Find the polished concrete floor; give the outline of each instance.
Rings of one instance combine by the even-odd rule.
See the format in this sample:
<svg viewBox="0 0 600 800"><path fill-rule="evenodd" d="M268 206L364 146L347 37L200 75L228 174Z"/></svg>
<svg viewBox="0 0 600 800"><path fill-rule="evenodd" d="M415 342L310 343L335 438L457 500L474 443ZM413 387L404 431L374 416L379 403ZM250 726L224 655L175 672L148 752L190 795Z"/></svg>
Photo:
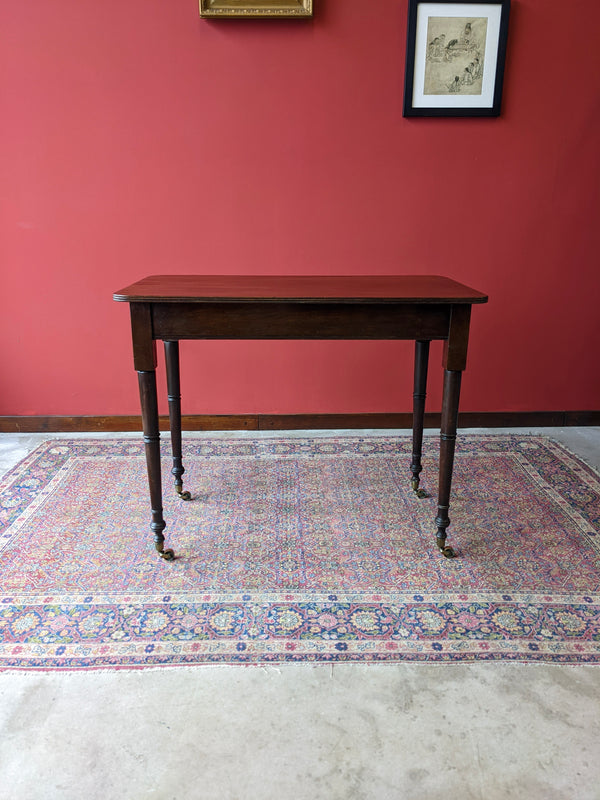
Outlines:
<svg viewBox="0 0 600 800"><path fill-rule="evenodd" d="M155 800L366 800L500 800L600 800L600 667L499 664L459 665L286 665L267 667L212 666L187 669L85 673L0 673L0 800L99 800L151 798ZM600 428L530 429L551 435L600 470ZM58 435L1 435L0 440L0 475L41 441Z"/></svg>

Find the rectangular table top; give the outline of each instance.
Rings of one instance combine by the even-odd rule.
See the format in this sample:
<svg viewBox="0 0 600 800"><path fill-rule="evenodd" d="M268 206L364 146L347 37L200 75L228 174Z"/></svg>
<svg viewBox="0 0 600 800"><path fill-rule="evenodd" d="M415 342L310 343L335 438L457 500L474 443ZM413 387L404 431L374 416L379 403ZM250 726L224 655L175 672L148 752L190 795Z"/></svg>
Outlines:
<svg viewBox="0 0 600 800"><path fill-rule="evenodd" d="M485 294L446 277L425 275L355 276L250 276L221 275L217 276L197 275L158 275L144 278L113 294L113 300L128 302L187 302L268 301L365 303L378 302L400 302L426 304L464 304L485 303L488 299Z"/></svg>

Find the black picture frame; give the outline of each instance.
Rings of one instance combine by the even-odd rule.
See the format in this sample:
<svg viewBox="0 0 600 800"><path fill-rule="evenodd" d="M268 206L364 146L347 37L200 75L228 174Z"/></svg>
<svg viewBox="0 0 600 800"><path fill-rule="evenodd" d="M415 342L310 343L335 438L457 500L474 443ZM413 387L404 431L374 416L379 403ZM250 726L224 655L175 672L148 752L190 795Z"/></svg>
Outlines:
<svg viewBox="0 0 600 800"><path fill-rule="evenodd" d="M500 115L510 9L510 0L496 0L489 2L478 0L436 0L409 0L403 117L422 116L496 116Z"/></svg>

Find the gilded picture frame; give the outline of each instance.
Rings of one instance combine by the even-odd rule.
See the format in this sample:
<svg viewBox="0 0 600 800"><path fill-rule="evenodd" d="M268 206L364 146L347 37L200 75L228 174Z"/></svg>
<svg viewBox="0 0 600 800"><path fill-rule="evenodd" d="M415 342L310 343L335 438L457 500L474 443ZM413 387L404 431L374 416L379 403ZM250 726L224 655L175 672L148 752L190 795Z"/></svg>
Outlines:
<svg viewBox="0 0 600 800"><path fill-rule="evenodd" d="M267 17L276 18L303 18L312 17L312 0L199 0L200 17L205 18L263 18Z"/></svg>
<svg viewBox="0 0 600 800"><path fill-rule="evenodd" d="M510 0L463 0L459 2L440 0L433 2L422 0L409 0L403 116L496 116L500 115L510 6Z"/></svg>

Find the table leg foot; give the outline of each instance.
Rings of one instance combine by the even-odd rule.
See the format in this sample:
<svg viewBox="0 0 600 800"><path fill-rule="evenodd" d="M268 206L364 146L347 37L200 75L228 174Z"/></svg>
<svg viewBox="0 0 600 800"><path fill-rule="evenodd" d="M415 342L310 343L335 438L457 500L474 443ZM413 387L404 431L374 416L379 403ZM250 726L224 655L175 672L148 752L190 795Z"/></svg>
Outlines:
<svg viewBox="0 0 600 800"><path fill-rule="evenodd" d="M428 498L430 495L424 490L419 488L419 484L420 482L418 478L413 478L411 481L411 487L418 499Z"/></svg>
<svg viewBox="0 0 600 800"><path fill-rule="evenodd" d="M162 509L160 510L153 510L153 519L151 525L151 529L154 535L154 545L156 550L163 559L169 561L174 560L175 557L173 549L164 549L164 544L165 538L163 532L166 526L166 524L162 516Z"/></svg>
<svg viewBox="0 0 600 800"><path fill-rule="evenodd" d="M162 544L160 548L157 543L156 548L161 558L167 561L171 561L175 560L175 555L173 549L163 549Z"/></svg>
<svg viewBox="0 0 600 800"><path fill-rule="evenodd" d="M456 553L452 547L445 544L445 539L441 539L437 538L437 544L441 551L442 555L448 558L452 558L456 557Z"/></svg>
<svg viewBox="0 0 600 800"><path fill-rule="evenodd" d="M457 555L451 546L446 545L446 530L450 523L450 519L447 513L447 507L442 507L439 511L435 521L438 528L436 542L438 547L443 555L448 558L452 558Z"/></svg>
<svg viewBox="0 0 600 800"><path fill-rule="evenodd" d="M175 486L177 494L181 500L188 501L192 500L192 494L188 491L183 491L182 484L176 484Z"/></svg>
<svg viewBox="0 0 600 800"><path fill-rule="evenodd" d="M417 498L422 499L431 497L431 495L423 489L419 488L420 480L417 478L413 478L411 481L411 487Z"/></svg>

